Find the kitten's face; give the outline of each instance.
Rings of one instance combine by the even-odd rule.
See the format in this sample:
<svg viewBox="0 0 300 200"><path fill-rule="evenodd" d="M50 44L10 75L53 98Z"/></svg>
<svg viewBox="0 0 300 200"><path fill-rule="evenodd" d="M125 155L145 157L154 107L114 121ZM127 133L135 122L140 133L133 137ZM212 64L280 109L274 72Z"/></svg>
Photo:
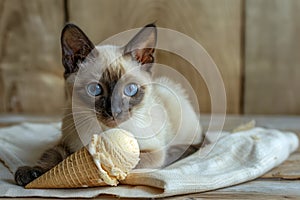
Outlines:
<svg viewBox="0 0 300 200"><path fill-rule="evenodd" d="M149 47L155 45L156 39L156 30L153 26L145 28L136 35L125 47L105 46L101 46L94 48L91 43L78 27L71 26L68 30L63 31L62 37L63 57L63 62L65 66L65 76L69 92L72 96L73 106L76 108L81 108L78 113L87 112L94 113L100 123L108 127L115 127L130 118L134 112L143 107L144 101L147 95L151 95L151 86L150 82L151 76L150 70L153 60L153 55L154 49ZM145 33L147 37L150 41L145 41ZM82 43L83 39L88 41ZM140 40L141 36L144 40Z"/></svg>
<svg viewBox="0 0 300 200"><path fill-rule="evenodd" d="M122 49L120 48L109 46L97 47L98 56L84 63L80 64L80 68L87 70L79 70L76 74L76 80L72 82L74 83L73 92L73 102L79 103L82 106L88 108L96 113L97 118L100 122L109 127L114 127L129 119L133 112L142 107L144 98L151 93L151 85L148 85L151 77L149 72L142 70L137 62L133 61L130 56L124 56L120 53ZM102 55L112 54L108 57L112 59L111 60Z"/></svg>

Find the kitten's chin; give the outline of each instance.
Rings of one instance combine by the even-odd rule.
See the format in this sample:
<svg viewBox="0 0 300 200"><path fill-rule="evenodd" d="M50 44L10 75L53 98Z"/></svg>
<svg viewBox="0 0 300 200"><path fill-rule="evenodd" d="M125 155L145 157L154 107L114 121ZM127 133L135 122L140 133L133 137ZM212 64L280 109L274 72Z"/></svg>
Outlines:
<svg viewBox="0 0 300 200"><path fill-rule="evenodd" d="M104 121L105 120L99 121L103 123L101 124L103 124L109 128L115 128L119 126L122 122L122 121L111 118L112 119L108 119Z"/></svg>
<svg viewBox="0 0 300 200"><path fill-rule="evenodd" d="M116 118L111 117L109 118L104 118L98 117L99 122L100 122L106 126L110 128L115 128L117 127L130 118L129 114L127 115L123 115Z"/></svg>
<svg viewBox="0 0 300 200"><path fill-rule="evenodd" d="M113 120L108 120L105 122L104 123L107 127L112 128L113 128L117 127L119 123L116 121L112 119Z"/></svg>

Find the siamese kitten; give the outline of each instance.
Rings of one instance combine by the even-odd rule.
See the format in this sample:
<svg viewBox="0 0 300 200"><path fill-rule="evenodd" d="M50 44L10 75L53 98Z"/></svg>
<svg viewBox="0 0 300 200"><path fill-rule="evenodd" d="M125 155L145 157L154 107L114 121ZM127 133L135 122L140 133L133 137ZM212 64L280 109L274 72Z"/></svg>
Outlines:
<svg viewBox="0 0 300 200"><path fill-rule="evenodd" d="M201 143L202 137L198 114L194 110L181 86L168 78L164 77L153 79L151 71L154 64L154 55L157 38L157 30L155 24L149 24L142 29L124 46L95 46L79 28L72 24L67 24L64 28L61 35L62 60L65 70L64 76L67 97L66 110L62 123L62 138L57 145L43 153L36 166L32 167L28 166L20 167L15 174L16 183L23 186L52 168L72 153L78 150L87 144L93 134L100 133L111 128L122 128L132 133L138 141L141 152L140 162L136 168L157 168L167 165L167 151L174 145L196 145Z"/></svg>

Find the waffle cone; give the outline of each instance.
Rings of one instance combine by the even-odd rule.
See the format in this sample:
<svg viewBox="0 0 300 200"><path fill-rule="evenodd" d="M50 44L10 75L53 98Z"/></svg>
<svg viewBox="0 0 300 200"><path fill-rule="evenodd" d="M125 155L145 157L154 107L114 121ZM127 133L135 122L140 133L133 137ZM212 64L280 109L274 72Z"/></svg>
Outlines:
<svg viewBox="0 0 300 200"><path fill-rule="evenodd" d="M36 179L25 186L26 189L43 188L73 188L88 187L103 186L108 185L101 179L99 171L97 167L94 162L93 158L85 147L84 147L68 157L56 166L41 176Z"/></svg>

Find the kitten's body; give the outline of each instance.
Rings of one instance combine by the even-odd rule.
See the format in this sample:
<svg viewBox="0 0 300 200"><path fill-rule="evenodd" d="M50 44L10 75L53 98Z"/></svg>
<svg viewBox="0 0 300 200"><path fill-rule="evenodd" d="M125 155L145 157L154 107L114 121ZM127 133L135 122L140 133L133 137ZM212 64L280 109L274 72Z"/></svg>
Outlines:
<svg viewBox="0 0 300 200"><path fill-rule="evenodd" d="M132 133L138 141L141 152L141 159L138 167L149 168L161 167L166 164L166 153L171 146L178 145L193 145L198 144L202 141L201 129L198 116L194 110L181 86L164 77L153 79L150 71L153 61L153 47L156 42L156 26L147 26L130 41L125 47L109 46L100 46L94 47L82 32L72 26L69 31L64 30L62 35L63 61L66 69L65 76L66 80L67 106L62 125L62 138L60 144L54 148L44 153L38 165L32 168L28 167L20 168L17 172L15 178L18 184L23 185L46 171L70 154L78 150L89 142L92 134L96 134L115 127L122 128ZM98 82L102 90L102 94L93 98L86 96L86 85L92 82ZM124 87L132 83L138 85L138 92L133 96L129 97L124 94Z"/></svg>

